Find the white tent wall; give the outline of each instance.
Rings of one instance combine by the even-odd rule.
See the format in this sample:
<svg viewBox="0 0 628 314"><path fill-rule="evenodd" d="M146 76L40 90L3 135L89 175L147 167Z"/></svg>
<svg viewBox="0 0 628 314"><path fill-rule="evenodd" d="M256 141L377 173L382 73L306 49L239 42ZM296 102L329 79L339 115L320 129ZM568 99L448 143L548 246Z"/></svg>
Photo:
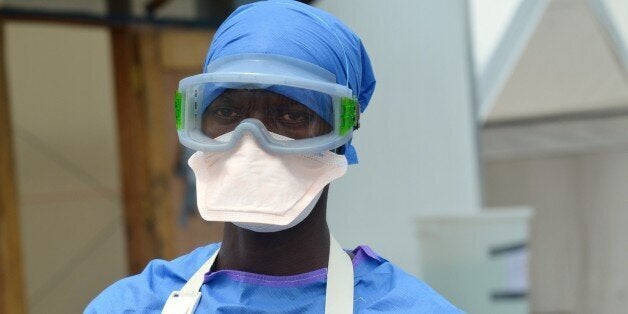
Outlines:
<svg viewBox="0 0 628 314"><path fill-rule="evenodd" d="M478 174L475 122L472 101L471 68L468 38L468 23L466 1L395 1L394 5L387 1L371 0L332 1L320 0L315 5L337 16L360 35L371 58L378 82L372 101L362 118L362 128L357 131L354 142L360 158L360 165L352 166L345 177L332 184L328 214L331 228L341 243L347 247L363 243L371 245L378 253L412 273L418 274L420 267L416 217L421 214L438 213L470 213L478 211L481 205Z"/></svg>
<svg viewBox="0 0 628 314"><path fill-rule="evenodd" d="M609 152L504 161L493 161L485 164L485 193L488 206L509 206L525 204L535 207L536 214L531 225L531 273L531 308L533 313L623 313L628 306L628 273L625 268L628 263L628 252L625 241L628 237L628 231L625 227L628 217L626 209L628 202L628 176L628 151Z"/></svg>

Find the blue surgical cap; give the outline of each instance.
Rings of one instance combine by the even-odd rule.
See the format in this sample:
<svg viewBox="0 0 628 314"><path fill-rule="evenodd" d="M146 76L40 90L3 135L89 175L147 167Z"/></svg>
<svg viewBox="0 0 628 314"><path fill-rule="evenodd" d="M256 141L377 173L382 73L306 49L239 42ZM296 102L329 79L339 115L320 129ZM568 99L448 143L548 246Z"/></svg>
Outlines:
<svg viewBox="0 0 628 314"><path fill-rule="evenodd" d="M293 0L270 0L257 2L239 7L230 15L216 31L205 61L204 68L211 62L225 56L247 53L262 53L280 55L296 58L319 66L336 75L336 83L348 86L357 98L362 112L366 109L375 87L375 78L368 55L358 36L334 16L308 5ZM350 142L345 146L345 155L350 165L358 162L355 149Z"/></svg>

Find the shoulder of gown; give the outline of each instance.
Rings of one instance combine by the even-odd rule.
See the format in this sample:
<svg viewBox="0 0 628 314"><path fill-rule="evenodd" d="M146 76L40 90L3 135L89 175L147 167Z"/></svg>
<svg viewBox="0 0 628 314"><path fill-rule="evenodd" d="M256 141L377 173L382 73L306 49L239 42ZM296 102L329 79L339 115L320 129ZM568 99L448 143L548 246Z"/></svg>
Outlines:
<svg viewBox="0 0 628 314"><path fill-rule="evenodd" d="M437 292L424 282L400 268L374 252L367 246L360 246L354 252L357 259L361 259L356 267L355 307L357 312L362 313L433 313L456 314L463 313Z"/></svg>
<svg viewBox="0 0 628 314"><path fill-rule="evenodd" d="M187 254L170 261L160 259L152 260L141 273L119 280L107 288L89 303L84 313L113 313L136 312L160 312L171 292L180 289L187 281L219 247L218 242L200 247Z"/></svg>

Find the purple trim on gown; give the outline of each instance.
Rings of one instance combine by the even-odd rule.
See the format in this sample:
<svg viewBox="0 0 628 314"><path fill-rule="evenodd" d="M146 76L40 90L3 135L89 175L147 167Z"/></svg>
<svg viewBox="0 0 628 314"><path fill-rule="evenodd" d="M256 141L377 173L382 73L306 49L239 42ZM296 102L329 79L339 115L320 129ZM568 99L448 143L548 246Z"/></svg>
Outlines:
<svg viewBox="0 0 628 314"><path fill-rule="evenodd" d="M256 285L272 287L296 287L306 285L326 279L327 273L327 268L322 268L302 274L285 276L266 275L234 270L222 270L206 273L204 283L206 284L218 277L224 276L234 281ZM362 245L353 250L354 257L352 261L354 269L368 258L379 259L379 257L367 246Z"/></svg>

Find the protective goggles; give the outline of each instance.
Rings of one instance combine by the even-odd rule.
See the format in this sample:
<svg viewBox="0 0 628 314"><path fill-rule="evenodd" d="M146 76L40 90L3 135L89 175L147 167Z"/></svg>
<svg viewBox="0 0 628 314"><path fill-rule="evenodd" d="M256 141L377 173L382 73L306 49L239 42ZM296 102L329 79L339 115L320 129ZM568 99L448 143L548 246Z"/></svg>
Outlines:
<svg viewBox="0 0 628 314"><path fill-rule="evenodd" d="M176 125L180 142L187 147L198 151L217 152L232 149L246 132L252 134L260 145L270 153L289 154L316 153L337 148L348 142L359 125L359 106L349 87L335 83L335 76L327 70L299 59L269 54L242 54L219 58L207 65L205 73L182 79L175 95L175 107Z"/></svg>

